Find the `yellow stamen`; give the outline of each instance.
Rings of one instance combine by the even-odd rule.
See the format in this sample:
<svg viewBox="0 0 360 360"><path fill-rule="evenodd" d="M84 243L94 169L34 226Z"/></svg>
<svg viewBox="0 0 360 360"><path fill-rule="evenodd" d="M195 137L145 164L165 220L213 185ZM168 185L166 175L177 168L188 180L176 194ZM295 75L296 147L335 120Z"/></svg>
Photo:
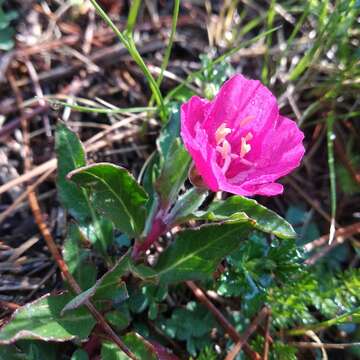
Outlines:
<svg viewBox="0 0 360 360"><path fill-rule="evenodd" d="M231 153L231 146L229 142L225 139L224 139L222 143L222 146L217 146L216 149L221 155L223 159L226 159Z"/></svg>
<svg viewBox="0 0 360 360"><path fill-rule="evenodd" d="M217 130L216 129L215 136L215 140L217 145L221 144L224 141L226 136L231 133L231 129L226 127L226 124L224 123L223 122Z"/></svg>
<svg viewBox="0 0 360 360"><path fill-rule="evenodd" d="M241 138L240 159L241 158L243 158L251 149L251 145L246 142L249 141L253 138L253 135L249 132L246 136Z"/></svg>

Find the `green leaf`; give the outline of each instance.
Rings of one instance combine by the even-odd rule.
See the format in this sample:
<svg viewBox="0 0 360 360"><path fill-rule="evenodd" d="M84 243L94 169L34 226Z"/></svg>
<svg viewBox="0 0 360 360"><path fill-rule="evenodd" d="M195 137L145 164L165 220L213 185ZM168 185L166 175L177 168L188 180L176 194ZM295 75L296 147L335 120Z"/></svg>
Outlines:
<svg viewBox="0 0 360 360"><path fill-rule="evenodd" d="M111 311L106 313L105 317L106 319L116 330L121 331L127 328L129 325L131 321L131 316L129 310L127 306L120 306L117 310Z"/></svg>
<svg viewBox="0 0 360 360"><path fill-rule="evenodd" d="M139 360L158 360L153 346L141 336L135 333L127 333L122 339L124 342ZM126 360L130 358L122 352L116 344L107 341L102 343L101 356L102 360Z"/></svg>
<svg viewBox="0 0 360 360"><path fill-rule="evenodd" d="M239 196L232 196L223 201L215 202L210 206L206 212L199 212L195 214L195 218L213 221L222 221L247 219L252 227L264 232L273 234L278 237L288 239L296 237L296 233L290 224L285 220L274 212L259 204L254 200Z"/></svg>
<svg viewBox="0 0 360 360"><path fill-rule="evenodd" d="M130 252L127 252L117 263L115 266L106 273L98 280L94 286L96 291L93 297L94 301L110 300L116 303L120 303L127 299L128 295L125 284L121 278L129 269L130 256Z"/></svg>
<svg viewBox="0 0 360 360"><path fill-rule="evenodd" d="M161 283L173 283L187 280L206 279L214 272L219 262L226 256L238 247L240 242L247 239L252 228L246 223L230 223L205 226L194 230L186 230L178 234L173 244L161 255L157 264L153 269L155 276L159 279Z"/></svg>
<svg viewBox="0 0 360 360"><path fill-rule="evenodd" d="M170 224L186 222L187 217L189 216L191 217L194 211L198 210L198 209L203 203L208 195L208 191L206 190L194 187L189 190L179 197L170 213L165 221L165 222Z"/></svg>
<svg viewBox="0 0 360 360"><path fill-rule="evenodd" d="M89 360L88 354L86 353L87 352L81 349L79 349L75 351L72 355L71 360Z"/></svg>
<svg viewBox="0 0 360 360"><path fill-rule="evenodd" d="M71 224L69 228L68 235L65 241L63 251L63 257L68 267L70 272L74 277L80 286L83 290L87 289L95 283L97 274L97 270L95 266L87 261L89 256L89 252L83 249L82 244L83 238L81 233L79 229L75 224Z"/></svg>
<svg viewBox="0 0 360 360"><path fill-rule="evenodd" d="M103 216L112 221L117 228L133 238L140 235L144 227L146 212L145 206L147 201L147 195L144 190L124 168L108 163L101 163L88 166L73 171L67 176L78 185L88 189L91 194L91 201L93 205Z"/></svg>
<svg viewBox="0 0 360 360"><path fill-rule="evenodd" d="M175 199L184 183L187 177L191 160L190 156L181 143L180 139L176 137L173 141L169 149L162 168L160 175L155 184L155 189L159 195L162 206L163 209L174 203Z"/></svg>
<svg viewBox="0 0 360 360"><path fill-rule="evenodd" d="M121 280L121 276L128 270L129 255L125 254L114 267L102 276L93 286L79 294L66 304L62 310L61 315L66 312L77 308L82 305L91 298L93 298L95 302L104 301L112 301L115 303L120 303L127 299L128 295L125 283Z"/></svg>
<svg viewBox="0 0 360 360"><path fill-rule="evenodd" d="M109 246L114 242L114 232L113 223L105 218L100 218L96 213L94 216L94 221L85 225L81 225L80 228L81 231L88 240L94 245L94 249L99 252L105 257L109 256L107 252Z"/></svg>
<svg viewBox="0 0 360 360"><path fill-rule="evenodd" d="M193 301L186 304L186 307L176 308L172 313L170 318L166 319L161 319L157 322L159 327L165 332L165 334L180 341L186 341L187 349L194 357L199 349L200 350L206 345L211 345L211 339L210 335L211 331L216 325L213 317L209 310Z"/></svg>
<svg viewBox="0 0 360 360"><path fill-rule="evenodd" d="M16 342L16 346L20 348L26 355L26 360L55 360L59 359L60 353L60 349L59 344L49 343L43 341L29 340L20 340Z"/></svg>
<svg viewBox="0 0 360 360"><path fill-rule="evenodd" d="M96 287L92 287L84 291L76 296L76 297L72 299L65 305L60 314L61 314L62 317L66 311L73 310L80 307L81 306L93 296L96 290Z"/></svg>
<svg viewBox="0 0 360 360"><path fill-rule="evenodd" d="M86 193L83 189L79 189L75 184L68 181L66 177L69 172L75 169L86 165L85 151L76 134L70 130L63 124L60 123L57 126L55 136L55 146L58 162L58 172L57 185L59 198L62 204L70 213L75 219L81 223L91 219L91 211L89 201Z"/></svg>
<svg viewBox="0 0 360 360"><path fill-rule="evenodd" d="M347 323L359 324L360 322L360 306L342 315L336 317L332 319L321 322L316 324L312 324L299 329L296 329L288 331L288 334L293 335L302 335L306 333L306 332L310 330L314 331L318 331L331 326Z"/></svg>
<svg viewBox="0 0 360 360"><path fill-rule="evenodd" d="M86 165L85 151L80 141L75 133L70 130L63 124L59 123L56 130L55 137L55 146L58 162L58 170L57 185L59 198L62 204L70 213L80 225L87 237L94 245L96 249L105 255L108 246L112 243L113 239L112 226L110 222L105 219L100 219L96 213L90 202L89 197L85 189L81 189L66 178L69 172Z"/></svg>
<svg viewBox="0 0 360 360"><path fill-rule="evenodd" d="M7 344L12 343L20 339L37 339L47 341L66 341L74 339L86 339L95 325L95 321L85 308L81 308L67 312L64 316L60 315L61 309L71 300L72 296L69 292L57 296L53 296L48 294L33 302L25 305L15 311L9 322L0 329L0 344Z"/></svg>
<svg viewBox="0 0 360 360"><path fill-rule="evenodd" d="M174 140L180 136L180 114L179 107L178 107L172 111L169 121L164 125L157 140L157 147L159 152L162 159L163 160L167 158L170 148Z"/></svg>
<svg viewBox="0 0 360 360"><path fill-rule="evenodd" d="M0 360L27 360L27 355L20 350L19 348L14 345L4 345L0 346Z"/></svg>

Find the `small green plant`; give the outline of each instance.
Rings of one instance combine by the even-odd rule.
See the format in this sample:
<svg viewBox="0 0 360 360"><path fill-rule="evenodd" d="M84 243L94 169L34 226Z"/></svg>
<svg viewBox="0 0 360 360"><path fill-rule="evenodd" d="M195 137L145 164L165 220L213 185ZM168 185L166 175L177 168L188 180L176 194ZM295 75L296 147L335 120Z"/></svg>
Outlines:
<svg viewBox="0 0 360 360"><path fill-rule="evenodd" d="M4 0L0 0L0 50L2 50L6 51L11 50L14 46L14 42L13 37L15 32L11 25L11 21L17 18L18 15L16 11L12 11L6 12L3 10L3 6Z"/></svg>
<svg viewBox="0 0 360 360"><path fill-rule="evenodd" d="M192 73L164 96L159 89L169 60L181 1L174 1L171 31L159 77L155 79L136 47L133 33L141 3L137 0L131 2L126 28L121 32L95 0L90 0L97 12L115 33L145 76L151 91L149 106L134 108L101 108L96 102L83 99L71 104L50 100L78 111L107 114L147 111L160 120L162 127L158 135L154 152L144 164L137 178L125 168L111 163L91 163L77 134L61 121L56 127L55 146L58 168L57 181L58 199L68 214L69 221L62 253L54 256L66 281L62 291L50 293L17 309L0 330L0 359L60 359L85 360L99 357L104 360L122 359L155 360L187 358L203 360L260 358L268 345L269 359L292 360L298 357L297 339L326 329L345 332L356 338L360 316L359 270L353 268L343 272L339 248L310 268L306 263L312 254L304 254L301 247L319 237L321 226L301 204L291 205L284 209L285 218L251 198L256 195L275 196L282 193L284 186L276 181L298 167L304 154L303 134L298 125L324 105L332 107L325 117L328 151L332 216L331 221L335 225L336 207L336 176L350 194L357 189L346 185L346 170L334 164L333 146L338 95L353 85L341 80L334 86L325 84L310 90L324 93L317 104L311 104L297 123L281 115L274 95L258 81L248 79L237 72L225 59L264 36L270 49L277 11L292 23L292 17L299 14L300 5L271 3L267 13L254 19L239 32L234 31L232 39L239 37L241 43L218 57L201 56L201 69ZM347 61L349 46L345 35L357 18L355 1L341 2L331 14L329 2L309 2L280 50L283 57L291 52L294 40L308 15L316 25L318 38L304 48L303 56L292 64L283 80L302 83L316 59L336 42L338 46L340 77L356 76L355 61ZM270 54L265 52L261 73L263 81L269 83L274 70ZM265 31L245 41L244 36L264 20ZM12 15L0 13L0 31L8 28ZM194 90L201 91L204 97L194 96ZM350 162L357 165L357 157L354 153ZM232 350L241 344L234 357Z"/></svg>

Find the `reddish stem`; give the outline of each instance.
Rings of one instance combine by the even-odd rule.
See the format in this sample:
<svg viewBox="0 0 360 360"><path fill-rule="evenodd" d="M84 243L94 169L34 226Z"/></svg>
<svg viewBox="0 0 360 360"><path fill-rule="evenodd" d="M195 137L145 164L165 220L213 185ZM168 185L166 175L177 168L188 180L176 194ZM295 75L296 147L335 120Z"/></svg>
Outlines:
<svg viewBox="0 0 360 360"><path fill-rule="evenodd" d="M152 227L149 233L143 242L136 240L133 251L132 255L135 260L139 258L140 254L144 252L163 234L167 231L167 226L160 217L156 216L154 220Z"/></svg>

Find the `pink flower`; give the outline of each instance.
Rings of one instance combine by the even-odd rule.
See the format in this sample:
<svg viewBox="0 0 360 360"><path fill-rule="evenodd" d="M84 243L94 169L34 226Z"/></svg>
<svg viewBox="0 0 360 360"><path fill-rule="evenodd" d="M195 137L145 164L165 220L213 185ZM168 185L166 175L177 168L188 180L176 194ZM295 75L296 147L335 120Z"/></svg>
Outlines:
<svg viewBox="0 0 360 360"><path fill-rule="evenodd" d="M193 158L197 172L201 175L206 186L214 191L221 190L240 195L251 196L256 194L270 196L279 194L283 192L283 186L275 181L281 177L289 173L299 165L304 153L302 142L304 136L295 122L279 114L276 99L268 89L257 80L249 80L238 74L224 83L214 100L210 101L194 96L181 106L181 136L187 150Z"/></svg>

